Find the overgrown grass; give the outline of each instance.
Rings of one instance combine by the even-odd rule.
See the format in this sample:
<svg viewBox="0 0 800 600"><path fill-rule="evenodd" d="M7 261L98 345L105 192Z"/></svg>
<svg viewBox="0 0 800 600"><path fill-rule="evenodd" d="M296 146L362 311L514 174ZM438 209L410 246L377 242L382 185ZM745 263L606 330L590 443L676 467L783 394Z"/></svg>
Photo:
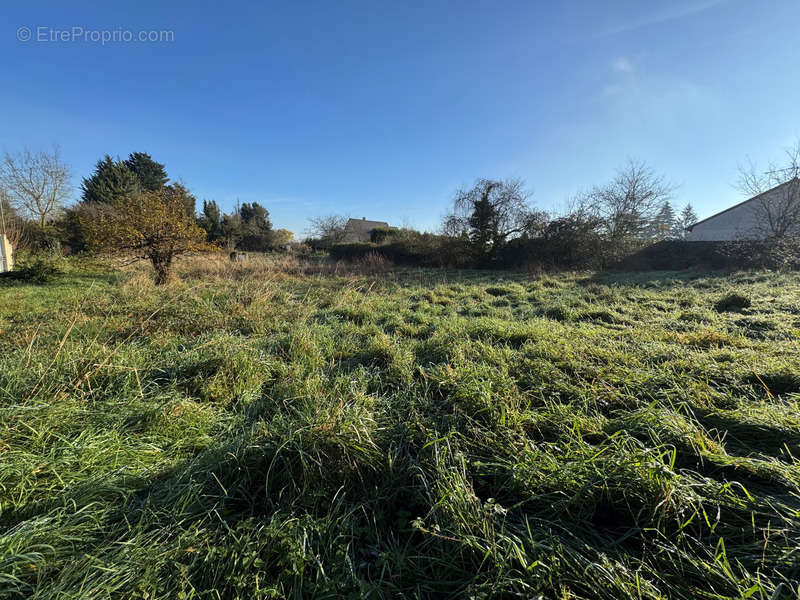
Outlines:
<svg viewBox="0 0 800 600"><path fill-rule="evenodd" d="M195 258L182 264L178 282L161 289L151 285L146 269L119 272L88 265L72 268L47 286L0 282L0 596L11 598L611 598L797 598L800 593L800 275L775 273L518 276L476 272L386 271L386 264L347 267L285 258L237 264ZM734 292L752 301L734 312L716 310L719 299Z"/></svg>

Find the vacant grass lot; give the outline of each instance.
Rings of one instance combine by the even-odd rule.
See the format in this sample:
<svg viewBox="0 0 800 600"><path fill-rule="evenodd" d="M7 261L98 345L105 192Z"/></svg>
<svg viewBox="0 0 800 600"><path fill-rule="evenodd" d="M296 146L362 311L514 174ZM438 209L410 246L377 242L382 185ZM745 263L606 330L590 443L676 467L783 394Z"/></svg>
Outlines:
<svg viewBox="0 0 800 600"><path fill-rule="evenodd" d="M51 285L0 283L0 596L17 598L581 598L798 598L800 588L800 275L765 273L523 276L493 273L401 271L372 275L272 259L237 266L205 260L182 264L180 280L161 290L151 285L145 268L124 273L78 264Z"/></svg>

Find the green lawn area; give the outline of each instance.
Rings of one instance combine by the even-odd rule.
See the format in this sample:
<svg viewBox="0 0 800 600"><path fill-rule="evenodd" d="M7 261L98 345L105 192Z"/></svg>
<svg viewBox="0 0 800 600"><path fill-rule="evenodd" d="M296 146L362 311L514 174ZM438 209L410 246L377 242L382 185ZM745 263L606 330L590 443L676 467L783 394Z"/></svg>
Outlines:
<svg viewBox="0 0 800 600"><path fill-rule="evenodd" d="M149 283L146 268L124 272L77 264L46 286L0 281L0 597L7 598L586 598L798 598L800 574L800 274L758 272L525 275L508 273L401 270L375 275L308 267L295 261L266 259L241 265L182 265L179 280L159 289ZM733 292L752 300L750 306L731 311L717 302Z"/></svg>

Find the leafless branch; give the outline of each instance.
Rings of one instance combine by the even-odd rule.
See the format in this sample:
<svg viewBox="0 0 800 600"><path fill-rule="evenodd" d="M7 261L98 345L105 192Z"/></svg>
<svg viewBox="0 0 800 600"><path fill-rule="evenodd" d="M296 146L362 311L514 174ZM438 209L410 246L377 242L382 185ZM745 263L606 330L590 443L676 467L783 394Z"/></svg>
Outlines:
<svg viewBox="0 0 800 600"><path fill-rule="evenodd" d="M601 219L607 234L611 239L620 239L628 237L641 237L655 217L657 212L673 195L675 186L656 173L643 162L629 159L628 164L619 170L613 180L605 185L597 187L582 195L577 204L581 213L592 214Z"/></svg>
<svg viewBox="0 0 800 600"><path fill-rule="evenodd" d="M793 146L785 150L785 159L781 162L770 162L763 172L750 160L746 166L740 166L737 188L749 197L756 197L757 201L754 205L754 233L759 237L775 239L800 236L800 139Z"/></svg>
<svg viewBox="0 0 800 600"><path fill-rule="evenodd" d="M26 149L20 153L14 155L6 153L0 163L0 183L7 191L10 196L11 204L36 221L42 229L63 207L71 192L71 171L61 159L59 150L56 146L51 153L43 152L34 153Z"/></svg>
<svg viewBox="0 0 800 600"><path fill-rule="evenodd" d="M5 189L0 188L0 234L5 235L13 250L16 250L22 243L25 238L25 224L11 204L9 196Z"/></svg>
<svg viewBox="0 0 800 600"><path fill-rule="evenodd" d="M525 189L524 182L519 179L496 180L480 179L470 188L458 190L455 195L453 212L444 218L441 229L444 234L454 237L462 235L474 228L475 223L471 221L482 203L486 204L491 214L491 240L483 240L494 245L501 244L509 239L531 231L542 218L542 213L531 210L528 204L529 193Z"/></svg>
<svg viewBox="0 0 800 600"><path fill-rule="evenodd" d="M346 234L346 228L348 217L340 215L331 214L329 215L314 217L309 219L310 225L308 231L310 236L323 242L326 246L330 246L342 242Z"/></svg>

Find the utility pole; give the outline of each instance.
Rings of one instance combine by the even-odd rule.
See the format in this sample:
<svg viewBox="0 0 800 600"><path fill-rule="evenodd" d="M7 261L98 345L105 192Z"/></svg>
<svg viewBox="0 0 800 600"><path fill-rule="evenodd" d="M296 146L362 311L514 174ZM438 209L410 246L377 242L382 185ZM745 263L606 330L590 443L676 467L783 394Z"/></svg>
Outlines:
<svg viewBox="0 0 800 600"><path fill-rule="evenodd" d="M7 197L5 190L0 190L0 226L2 226L2 230L0 232L4 237L6 234L6 226L4 214L4 205L6 201Z"/></svg>
<svg viewBox="0 0 800 600"><path fill-rule="evenodd" d="M0 190L0 225L2 229L0 232L0 272L10 271L12 267L11 257L7 256L9 245L7 241L6 228L4 212L4 205L7 197L4 190Z"/></svg>

